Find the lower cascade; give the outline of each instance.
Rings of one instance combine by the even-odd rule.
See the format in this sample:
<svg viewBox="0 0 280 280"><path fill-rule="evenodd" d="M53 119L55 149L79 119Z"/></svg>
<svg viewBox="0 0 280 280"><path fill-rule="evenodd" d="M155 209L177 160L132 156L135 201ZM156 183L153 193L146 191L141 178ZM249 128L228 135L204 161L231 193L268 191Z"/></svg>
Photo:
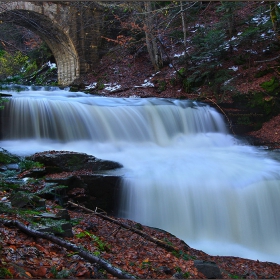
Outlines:
<svg viewBox="0 0 280 280"><path fill-rule="evenodd" d="M230 134L221 114L209 106L194 101L153 98L115 98L90 96L83 93L73 93L55 88L49 89L40 88L35 91L29 89L19 92L10 91L11 97L1 114L1 147L19 155L29 155L36 152L51 150L64 150L88 153L102 159L117 161L123 165L122 191L119 209L119 216L137 221L142 224L166 230L183 240L192 247L213 255L227 255L280 263L280 163L277 159L277 150L273 153L263 149L250 146Z"/></svg>

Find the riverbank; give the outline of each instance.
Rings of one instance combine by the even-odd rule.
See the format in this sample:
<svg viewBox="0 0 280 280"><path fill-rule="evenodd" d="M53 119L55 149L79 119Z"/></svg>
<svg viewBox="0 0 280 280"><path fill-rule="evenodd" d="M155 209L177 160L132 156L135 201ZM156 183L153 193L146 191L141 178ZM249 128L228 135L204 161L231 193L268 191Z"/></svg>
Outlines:
<svg viewBox="0 0 280 280"><path fill-rule="evenodd" d="M194 279L216 278L231 279L280 279L280 264L259 261L230 256L212 256L196 248L192 248L175 236L163 230L145 226L134 221L110 216L100 209L92 210L84 208L72 203L70 194L68 194L69 203L65 202L64 209L60 203L58 191L55 196L47 195L43 209L34 211L32 203L26 207L9 211L0 211L0 234L1 250L0 269L1 277L17 279L52 279L57 278L74 279L88 279L92 278L105 279L119 278L107 270L108 266L113 268L113 271L120 269L127 277L136 277L142 279L183 279L187 278ZM43 222L45 218L57 220L61 212L65 213L62 222L68 225L66 230L67 234L63 237L58 233L57 240L64 240L65 244L57 244L55 237L51 240L29 230L35 225ZM35 193L48 186L44 180L51 176L38 177L41 171L39 167L34 170L34 179L27 171L19 174L17 178L29 177L29 183L23 190ZM53 174L52 179L58 178L62 180L61 175L68 180L85 173L76 171ZM11 198L8 186L5 190L1 189L0 194L0 206L10 202ZM78 187L71 190L71 194L77 199L85 194ZM95 262L78 254L79 249L86 251L95 258ZM70 244L78 246L76 250L69 248ZM98 264L98 258L102 258L102 263ZM32 163L26 162L26 169ZM65 154L58 151L58 155ZM14 164L8 168L15 168ZM20 222L21 226L13 222ZM67 163L64 168L69 168Z"/></svg>
<svg viewBox="0 0 280 280"><path fill-rule="evenodd" d="M87 213L80 209L69 206L68 211L72 221L79 221L73 227L74 236L63 238L68 242L90 251L96 256L105 260L113 266L129 274L141 279L181 279L185 278L196 279L205 279L207 274L220 270L221 276L215 278L232 279L280 279L280 265L271 263L234 257L210 256L201 251L192 248L176 237L164 231L150 228L125 219L113 218L120 223L139 229L152 238L163 240L177 249L171 252L146 239L142 236L118 225L107 221L97 215ZM1 257L1 274L7 269L5 278L22 279L45 279L64 278L87 279L91 278L106 279L118 278L110 274L100 265L92 263L78 255L74 252L43 238L31 236L14 227L2 226L0 230L2 248ZM47 201L47 208L50 213L57 213L58 209L57 204L51 201ZM1 218L7 220L14 220L14 216L1 214ZM200 270L197 261L203 261L207 270ZM94 239L99 241L99 246ZM102 250L100 246L105 246Z"/></svg>

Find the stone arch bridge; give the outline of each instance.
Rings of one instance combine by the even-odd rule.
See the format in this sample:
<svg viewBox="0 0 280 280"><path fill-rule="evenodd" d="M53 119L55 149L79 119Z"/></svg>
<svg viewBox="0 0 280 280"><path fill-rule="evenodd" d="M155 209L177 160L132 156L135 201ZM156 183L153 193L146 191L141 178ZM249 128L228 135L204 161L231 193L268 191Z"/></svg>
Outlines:
<svg viewBox="0 0 280 280"><path fill-rule="evenodd" d="M78 1L70 2L60 1L56 2L38 1L39 2L17 1L0 1L0 22L8 22L25 27L38 35L50 48L55 58L58 70L58 81L60 85L69 85L83 74L90 72L98 61L99 57L99 48L101 40L100 37L102 25L102 17L101 8L93 1L82 2Z"/></svg>

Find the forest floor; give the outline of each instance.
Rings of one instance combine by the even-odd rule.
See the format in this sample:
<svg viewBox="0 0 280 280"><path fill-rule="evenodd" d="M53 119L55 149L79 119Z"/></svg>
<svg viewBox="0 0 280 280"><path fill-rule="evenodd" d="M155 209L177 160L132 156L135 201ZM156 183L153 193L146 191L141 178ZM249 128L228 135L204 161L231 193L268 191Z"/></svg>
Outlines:
<svg viewBox="0 0 280 280"><path fill-rule="evenodd" d="M140 279L183 279L187 278L196 279L203 279L208 278L195 267L194 260L200 260L216 263L222 275L217 278L230 279L280 279L280 265L273 263L228 256L211 256L199 250L190 247L183 241L165 231L144 226L129 220L113 218L118 224L92 213L87 213L82 209L70 207L67 208L73 225L72 229L74 237L63 237L68 242L76 245L97 257L101 258L115 267L119 268L126 273ZM2 225L0 229L1 252L0 267L1 278L28 279L56 279L60 278L81 279L111 279L117 277L109 273L104 267L79 256L74 250L70 250L44 238L32 236L15 227ZM59 208L53 201L47 201L47 212L56 214ZM162 241L175 249L167 249L149 239L145 235L154 239ZM6 220L21 219L16 215L1 214L0 218ZM122 223L132 229L121 227ZM22 221L26 227L30 223ZM144 235L138 235L139 229ZM0 197L6 195L1 192ZM135 233L133 229L138 229Z"/></svg>

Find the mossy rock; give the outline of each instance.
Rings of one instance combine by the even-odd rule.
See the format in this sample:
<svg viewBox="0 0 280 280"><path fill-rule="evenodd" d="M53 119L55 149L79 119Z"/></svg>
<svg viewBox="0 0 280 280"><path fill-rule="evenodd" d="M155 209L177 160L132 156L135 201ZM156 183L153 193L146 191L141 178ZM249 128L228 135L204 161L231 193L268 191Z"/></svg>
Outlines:
<svg viewBox="0 0 280 280"><path fill-rule="evenodd" d="M0 164L4 164L17 163L20 161L20 158L17 156L10 153L6 150L2 148L0 148Z"/></svg>
<svg viewBox="0 0 280 280"><path fill-rule="evenodd" d="M44 207L45 203L44 200L37 196L33 194L28 193L21 191L17 191L11 198L11 203L12 207L22 208L24 207L31 206L35 208L38 207Z"/></svg>

